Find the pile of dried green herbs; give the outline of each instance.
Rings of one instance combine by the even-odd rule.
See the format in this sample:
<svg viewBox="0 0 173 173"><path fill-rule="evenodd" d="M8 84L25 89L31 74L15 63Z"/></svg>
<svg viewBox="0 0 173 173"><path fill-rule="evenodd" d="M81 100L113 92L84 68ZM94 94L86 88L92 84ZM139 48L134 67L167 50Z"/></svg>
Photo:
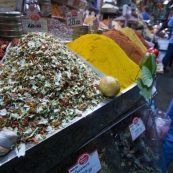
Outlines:
<svg viewBox="0 0 173 173"><path fill-rule="evenodd" d="M20 39L18 44L11 46L3 64L0 65L0 130L7 128L16 131L19 136L19 142L35 141L36 143L46 138L46 134L54 132L57 127L64 122L67 122L77 116L81 116L84 111L88 109L92 109L106 98L101 93L98 88L99 77L89 68L71 51L67 47L52 36L45 33L29 33Z"/></svg>
<svg viewBox="0 0 173 173"><path fill-rule="evenodd" d="M151 148L146 145L145 142L146 139L145 139L141 137L135 142L132 142L130 133L128 129L125 129L124 131L118 134L117 134L115 143L118 153L119 151L120 157L121 167L123 171L123 173L160 173L162 172L158 166L158 161L159 159L151 149Z"/></svg>

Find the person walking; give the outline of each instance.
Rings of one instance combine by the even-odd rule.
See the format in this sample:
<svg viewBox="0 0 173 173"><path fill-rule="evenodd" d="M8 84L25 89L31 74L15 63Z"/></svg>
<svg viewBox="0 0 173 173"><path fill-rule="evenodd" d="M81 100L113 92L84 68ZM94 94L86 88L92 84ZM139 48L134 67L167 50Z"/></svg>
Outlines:
<svg viewBox="0 0 173 173"><path fill-rule="evenodd" d="M164 69L165 71L168 64L172 59L173 55L173 32L172 30L170 39L166 53L162 60L163 65L164 67ZM169 20L167 24L169 28L173 28L173 15Z"/></svg>

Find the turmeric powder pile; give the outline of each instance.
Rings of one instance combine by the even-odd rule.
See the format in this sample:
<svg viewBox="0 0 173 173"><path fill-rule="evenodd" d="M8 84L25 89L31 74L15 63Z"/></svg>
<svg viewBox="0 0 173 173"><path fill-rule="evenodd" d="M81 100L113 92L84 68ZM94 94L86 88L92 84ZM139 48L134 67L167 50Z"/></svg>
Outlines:
<svg viewBox="0 0 173 173"><path fill-rule="evenodd" d="M109 76L111 76L117 78L119 82L121 87L121 91L124 89L128 88L130 86L135 83L136 79L138 76L140 69L138 65L133 62L119 46L118 44L117 44L111 39L103 35L95 34L87 34L80 37L72 42L67 44L67 46L85 59L99 70L105 74Z"/></svg>
<svg viewBox="0 0 173 173"><path fill-rule="evenodd" d="M122 29L120 31L124 34L129 37L130 40L140 47L141 51L144 53L146 53L147 49L146 48L138 37L132 29L128 27L124 28L120 28Z"/></svg>
<svg viewBox="0 0 173 173"><path fill-rule="evenodd" d="M108 31L103 33L103 35L104 35L110 38L115 41L127 55L129 58L137 64L139 64L140 60L144 57L144 54L139 47L128 38L128 37L118 30L114 29L112 29Z"/></svg>

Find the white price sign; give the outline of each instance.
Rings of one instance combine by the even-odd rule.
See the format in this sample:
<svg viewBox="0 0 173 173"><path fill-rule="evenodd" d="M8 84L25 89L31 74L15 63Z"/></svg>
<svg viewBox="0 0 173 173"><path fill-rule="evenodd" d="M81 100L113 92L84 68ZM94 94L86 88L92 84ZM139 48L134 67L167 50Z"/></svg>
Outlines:
<svg viewBox="0 0 173 173"><path fill-rule="evenodd" d="M76 10L75 12L73 11L66 14L67 26L68 27L76 27L84 25L83 24L83 14L82 13L78 13Z"/></svg>
<svg viewBox="0 0 173 173"><path fill-rule="evenodd" d="M132 124L129 126L130 131L132 139L132 141L133 141L139 137L146 129L144 124L141 118L135 117L133 120Z"/></svg>
<svg viewBox="0 0 173 173"><path fill-rule="evenodd" d="M38 16L37 20L34 20L30 17L22 17L22 21L23 33L34 32L48 32L48 29L47 18L39 17Z"/></svg>
<svg viewBox="0 0 173 173"><path fill-rule="evenodd" d="M101 170L101 166L99 158L98 153L97 151L92 152L94 153L88 154L90 153L85 153L81 155L78 159L76 164L74 165L69 169L68 168L68 173L96 173L100 171Z"/></svg>

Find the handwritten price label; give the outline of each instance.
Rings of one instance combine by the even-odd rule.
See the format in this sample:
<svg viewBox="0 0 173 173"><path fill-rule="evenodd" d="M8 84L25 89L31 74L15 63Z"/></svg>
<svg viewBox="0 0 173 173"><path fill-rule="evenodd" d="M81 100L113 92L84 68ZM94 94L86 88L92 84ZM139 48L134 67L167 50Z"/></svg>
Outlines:
<svg viewBox="0 0 173 173"><path fill-rule="evenodd" d="M47 18L44 18L40 17L40 18L36 20L32 20L31 18L27 17L23 17L22 19L22 23L23 31L24 33L33 32L48 32L48 29Z"/></svg>
<svg viewBox="0 0 173 173"><path fill-rule="evenodd" d="M83 24L83 14L81 13L74 13L76 14L71 13L67 13L66 16L67 23L67 27L76 27L84 25Z"/></svg>
<svg viewBox="0 0 173 173"><path fill-rule="evenodd" d="M132 124L129 126L130 131L131 135L133 141L139 137L146 129L144 124L141 118L135 117L133 120Z"/></svg>

